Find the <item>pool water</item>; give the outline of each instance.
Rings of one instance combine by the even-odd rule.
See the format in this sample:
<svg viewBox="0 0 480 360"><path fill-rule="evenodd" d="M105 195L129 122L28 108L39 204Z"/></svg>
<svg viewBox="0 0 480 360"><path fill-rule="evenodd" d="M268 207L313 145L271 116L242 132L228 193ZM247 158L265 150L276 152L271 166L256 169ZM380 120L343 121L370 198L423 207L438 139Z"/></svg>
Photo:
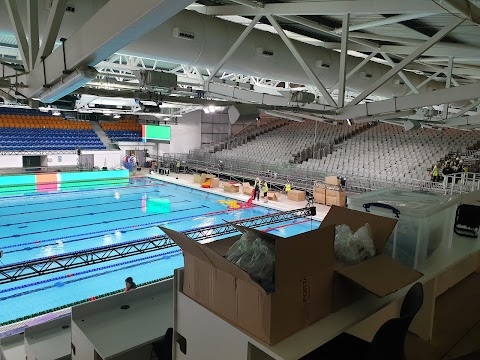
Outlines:
<svg viewBox="0 0 480 360"><path fill-rule="evenodd" d="M79 185L52 191L22 195L4 193L0 198L0 248L4 253L1 260L4 265L70 252L146 238L163 234L157 226L161 225L179 231L208 226L272 213L277 211L259 206L243 209L228 209L227 205L217 202L228 198L181 186L148 178L134 178L125 183L117 182L103 183L97 187ZM162 250L69 270L0 285L0 323L69 304L123 288L125 278L130 276L139 284L172 275L174 269L183 266L183 257L177 246ZM318 227L320 223L307 219L298 219L260 228L278 236L289 237Z"/></svg>

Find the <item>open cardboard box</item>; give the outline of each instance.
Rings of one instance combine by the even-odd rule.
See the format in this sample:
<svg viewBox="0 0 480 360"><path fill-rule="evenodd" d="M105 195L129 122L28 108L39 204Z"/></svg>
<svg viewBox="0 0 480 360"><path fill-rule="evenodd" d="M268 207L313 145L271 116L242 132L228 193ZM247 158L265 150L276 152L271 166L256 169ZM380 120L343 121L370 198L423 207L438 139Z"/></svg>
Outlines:
<svg viewBox="0 0 480 360"><path fill-rule="evenodd" d="M250 231L275 244L275 291L269 294L244 271L224 258L231 245L240 238L240 235L202 245L182 234L165 228L160 228L182 248L185 257L183 292L188 296L229 322L255 337L272 345L321 319L340 306L352 301L357 296L359 287L379 296L385 296L413 282L423 275L405 266L382 254L384 246L395 226L396 220L334 206L327 215L319 229L287 238L283 238L253 229L239 227L240 231ZM347 224L355 231L366 223L370 223L378 255L357 265L349 266L335 262L334 247L335 229L333 225ZM338 276L338 283L333 277Z"/></svg>

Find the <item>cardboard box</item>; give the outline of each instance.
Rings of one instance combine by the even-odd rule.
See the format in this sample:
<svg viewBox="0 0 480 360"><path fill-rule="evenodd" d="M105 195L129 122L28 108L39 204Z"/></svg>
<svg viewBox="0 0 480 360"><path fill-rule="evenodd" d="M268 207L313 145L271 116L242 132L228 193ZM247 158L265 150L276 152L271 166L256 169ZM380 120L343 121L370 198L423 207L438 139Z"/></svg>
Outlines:
<svg viewBox="0 0 480 360"><path fill-rule="evenodd" d="M210 187L213 188L218 188L220 184L220 179L218 178L212 178L210 181Z"/></svg>
<svg viewBox="0 0 480 360"><path fill-rule="evenodd" d="M324 204L326 203L326 194L325 189L317 188L315 188L313 194L315 203Z"/></svg>
<svg viewBox="0 0 480 360"><path fill-rule="evenodd" d="M369 292L381 297L388 295L418 280L422 274L397 262L383 253L383 249L396 224L397 220L333 206L321 224L319 229L287 238L282 238L266 233L261 233L263 237L275 243L275 292L268 294L242 270L224 258L229 248L241 236L236 236L201 245L183 234L172 230L161 228L169 237L181 247L185 258L183 292L196 301L232 324L253 336L272 345L319 320L333 311L352 302L365 292ZM377 256L356 265L345 265L335 261L334 249L335 225L348 224L354 232L366 223L370 223ZM258 234L257 230L247 229Z"/></svg>
<svg viewBox="0 0 480 360"><path fill-rule="evenodd" d="M289 200L298 201L304 201L305 199L305 191L297 190L290 190L288 193L288 198Z"/></svg>
<svg viewBox="0 0 480 360"><path fill-rule="evenodd" d="M325 204L329 206L332 205L344 207L346 207L346 193L341 191L336 191L327 189L326 192Z"/></svg>
<svg viewBox="0 0 480 360"><path fill-rule="evenodd" d="M162 228L165 233L182 248L184 256L184 271L183 292L188 296L234 325L257 338L270 344L274 344L331 313L332 305L334 252L333 248L334 228L330 227L326 229L319 229L289 238L282 238L266 233L262 233L263 237L275 243L275 292L269 294L244 271L224 258L229 248L240 236L237 236L202 245L175 231ZM318 241L319 238L331 241ZM255 229L247 229L257 233Z"/></svg>
<svg viewBox="0 0 480 360"><path fill-rule="evenodd" d="M201 176L200 182L201 184L205 182L206 182L207 179L211 179L216 177L216 176L212 174L208 174L202 173Z"/></svg>
<svg viewBox="0 0 480 360"><path fill-rule="evenodd" d="M250 184L249 182L245 182L242 184L243 188L243 194L251 196L252 194L253 188Z"/></svg>
<svg viewBox="0 0 480 360"><path fill-rule="evenodd" d="M225 192L234 193L239 192L240 186L239 184L230 184L226 183L225 185L224 183L224 190Z"/></svg>
<svg viewBox="0 0 480 360"><path fill-rule="evenodd" d="M273 192L269 191L268 193L267 191L267 196L268 200L279 201L280 197L280 194L277 192Z"/></svg>
<svg viewBox="0 0 480 360"><path fill-rule="evenodd" d="M193 176L193 180L196 184L197 183L201 184L201 175L199 174L194 174Z"/></svg>
<svg viewBox="0 0 480 360"><path fill-rule="evenodd" d="M328 176L327 178L326 176L324 182L327 184L331 185L335 185L339 186L341 183L340 179L339 179L335 176Z"/></svg>

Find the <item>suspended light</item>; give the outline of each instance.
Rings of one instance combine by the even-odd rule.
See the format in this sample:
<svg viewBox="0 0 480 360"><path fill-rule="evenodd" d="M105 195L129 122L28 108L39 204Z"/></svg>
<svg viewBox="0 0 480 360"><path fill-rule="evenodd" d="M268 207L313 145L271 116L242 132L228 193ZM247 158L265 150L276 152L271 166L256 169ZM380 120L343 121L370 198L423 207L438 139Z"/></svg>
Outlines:
<svg viewBox="0 0 480 360"><path fill-rule="evenodd" d="M119 114L114 114L113 117L115 119L117 119L121 117L121 115Z"/></svg>
<svg viewBox="0 0 480 360"><path fill-rule="evenodd" d="M61 112L57 110L54 110L52 113L53 116L60 116L61 114Z"/></svg>
<svg viewBox="0 0 480 360"><path fill-rule="evenodd" d="M214 113L215 111L215 106L211 105L208 107L208 108L211 113Z"/></svg>
<svg viewBox="0 0 480 360"><path fill-rule="evenodd" d="M204 107L206 108L203 108L203 111L207 114L211 113L210 112L209 108L208 107Z"/></svg>

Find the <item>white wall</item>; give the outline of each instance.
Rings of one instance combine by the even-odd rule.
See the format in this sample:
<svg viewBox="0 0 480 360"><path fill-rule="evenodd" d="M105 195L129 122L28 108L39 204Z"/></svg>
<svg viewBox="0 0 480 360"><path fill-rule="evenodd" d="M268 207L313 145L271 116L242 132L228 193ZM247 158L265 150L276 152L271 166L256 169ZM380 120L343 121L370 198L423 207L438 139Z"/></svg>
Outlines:
<svg viewBox="0 0 480 360"><path fill-rule="evenodd" d="M94 154L94 166L101 168L105 166L109 169L123 168L121 162L124 152L119 150L107 151L87 151L82 151L83 154ZM46 166L51 167L72 166L76 166L78 163L78 155L75 153L71 154L48 154L46 158L51 160L46 162ZM0 155L0 168L23 168L22 155ZM61 156L61 161L59 161L59 156ZM106 165L105 164L106 159Z"/></svg>
<svg viewBox="0 0 480 360"><path fill-rule="evenodd" d="M87 154L94 154L94 166L101 168L105 166L109 169L123 168L121 163L123 156L123 152L120 150L116 150L112 151L82 151L82 153Z"/></svg>
<svg viewBox="0 0 480 360"><path fill-rule="evenodd" d="M50 167L59 166L76 166L78 163L78 155L76 154L50 154L48 155L47 156L47 165L45 166L52 166ZM61 157L61 161L59 161L59 157Z"/></svg>
<svg viewBox="0 0 480 360"><path fill-rule="evenodd" d="M21 168L23 167L22 156L18 155L0 155L0 168Z"/></svg>
<svg viewBox="0 0 480 360"><path fill-rule="evenodd" d="M171 140L170 144L159 144L159 152L161 156L164 153L188 153L192 149L200 147L201 141L201 109L184 115L178 118L178 125L171 125ZM153 153L155 153L154 149Z"/></svg>

